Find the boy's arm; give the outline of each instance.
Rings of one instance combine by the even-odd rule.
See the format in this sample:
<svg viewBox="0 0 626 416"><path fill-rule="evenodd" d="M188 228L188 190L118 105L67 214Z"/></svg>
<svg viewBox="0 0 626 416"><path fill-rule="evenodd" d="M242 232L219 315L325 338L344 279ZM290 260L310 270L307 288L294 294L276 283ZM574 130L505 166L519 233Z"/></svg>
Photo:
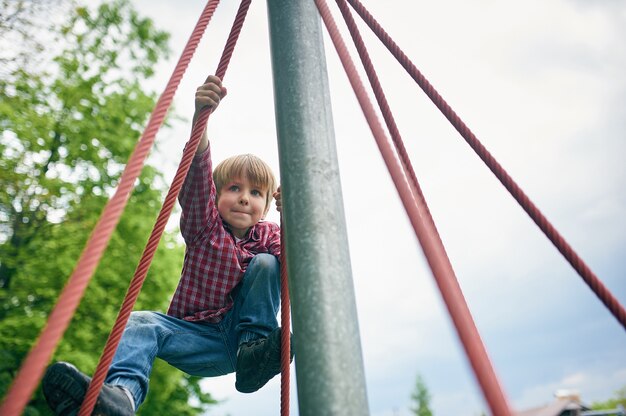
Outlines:
<svg viewBox="0 0 626 416"><path fill-rule="evenodd" d="M267 242L268 253L274 255L280 260L281 250L282 249L281 244L281 235L280 228L276 223L268 222L270 229L270 233L268 237L268 244Z"/></svg>
<svg viewBox="0 0 626 416"><path fill-rule="evenodd" d="M181 233L187 244L193 243L196 239L209 224L214 224L218 215L215 206L216 191L212 179L212 170L208 138L205 129L193 162L179 195L179 200L182 210L180 223L181 227ZM218 77L210 76L207 83L197 89L195 101L196 109L193 120L194 124L201 109L206 106L218 107L220 99L225 96L225 89L221 88L221 82ZM222 89L223 93L217 93Z"/></svg>
<svg viewBox="0 0 626 416"><path fill-rule="evenodd" d="M212 180L210 149L208 146L203 153L194 158L178 197L180 205L182 209L180 224L181 233L187 245L192 245L208 226L215 224L218 214L215 205L216 190Z"/></svg>
<svg viewBox="0 0 626 416"><path fill-rule="evenodd" d="M207 132L205 127L203 133L196 151L196 156L200 155L201 154L208 148L209 144ZM194 114L192 122L192 126L195 126L199 113L197 110Z"/></svg>

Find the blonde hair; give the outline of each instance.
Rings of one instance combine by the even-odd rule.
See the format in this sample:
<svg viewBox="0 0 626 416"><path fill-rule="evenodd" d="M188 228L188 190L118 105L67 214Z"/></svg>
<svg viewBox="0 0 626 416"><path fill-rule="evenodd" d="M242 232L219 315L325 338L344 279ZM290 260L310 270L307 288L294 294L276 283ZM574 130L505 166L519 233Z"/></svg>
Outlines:
<svg viewBox="0 0 626 416"><path fill-rule="evenodd" d="M267 191L264 215L268 212L274 193L277 189L277 181L269 165L265 162L256 156L251 154L244 154L230 157L224 160L217 165L213 172L213 179L217 192L218 199L222 188L228 183L234 179L243 178L247 179L253 185Z"/></svg>

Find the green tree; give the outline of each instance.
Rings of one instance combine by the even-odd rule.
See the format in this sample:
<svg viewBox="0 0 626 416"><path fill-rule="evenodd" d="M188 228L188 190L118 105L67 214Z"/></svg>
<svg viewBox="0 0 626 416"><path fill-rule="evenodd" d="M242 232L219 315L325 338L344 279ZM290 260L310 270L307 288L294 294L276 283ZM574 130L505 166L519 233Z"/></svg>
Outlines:
<svg viewBox="0 0 626 416"><path fill-rule="evenodd" d="M156 29L151 20L139 16L127 0L105 2L95 10L76 6L63 25L49 30L49 42L59 50L47 64L39 67L19 66L2 75L0 88L0 397L4 397L22 361L34 343L70 274L105 204L118 182L123 168L155 103L155 95L142 90L142 83L153 74L153 67L167 52L168 34ZM70 361L87 373L93 373L161 204L164 188L163 176L154 168L146 165L100 264L74 317L52 359ZM142 407L143 414L196 415L213 402L209 394L201 393L198 380L158 362L151 378L151 394ZM180 275L183 250L174 233L166 233L157 252L136 308L164 311ZM30 402L25 415L50 414L39 390Z"/></svg>
<svg viewBox="0 0 626 416"><path fill-rule="evenodd" d="M431 396L425 383L422 377L418 374L416 379L416 383L413 391L411 395L411 399L413 403L411 410L416 416L433 416L432 412L430 408L430 404Z"/></svg>
<svg viewBox="0 0 626 416"><path fill-rule="evenodd" d="M614 409L621 405L622 407L626 408L626 385L615 392L613 397L605 401L593 402L591 408L595 410Z"/></svg>
<svg viewBox="0 0 626 416"><path fill-rule="evenodd" d="M45 36L50 22L63 16L71 6L73 0L59 0L54 2L47 0L0 0L0 76L8 74L14 68L27 66L32 67L42 60L50 44ZM37 57L42 59L32 59Z"/></svg>

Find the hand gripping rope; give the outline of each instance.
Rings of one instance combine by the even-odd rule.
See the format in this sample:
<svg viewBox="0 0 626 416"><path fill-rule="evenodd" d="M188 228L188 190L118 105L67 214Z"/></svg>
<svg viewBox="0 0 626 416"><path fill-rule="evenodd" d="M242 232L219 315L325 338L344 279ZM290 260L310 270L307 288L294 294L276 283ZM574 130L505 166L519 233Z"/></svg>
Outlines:
<svg viewBox="0 0 626 416"><path fill-rule="evenodd" d="M45 367L49 361L57 344L63 335L82 297L90 279L106 247L124 209L135 182L141 171L145 159L153 143L157 132L162 124L178 86L210 20L220 0L210 0L203 11L160 98L157 103L146 128L134 150L121 177L119 186L105 207L102 214L89 239L73 272L65 286L41 333L37 342L24 361L0 409L0 415L11 416L21 414L42 376Z"/></svg>

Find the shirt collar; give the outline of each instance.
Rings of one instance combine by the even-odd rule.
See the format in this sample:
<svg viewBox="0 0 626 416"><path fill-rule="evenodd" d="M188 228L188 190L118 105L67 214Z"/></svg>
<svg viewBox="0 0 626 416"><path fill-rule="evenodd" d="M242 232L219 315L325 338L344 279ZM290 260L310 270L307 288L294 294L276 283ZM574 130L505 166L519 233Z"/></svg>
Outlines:
<svg viewBox="0 0 626 416"><path fill-rule="evenodd" d="M256 242L260 241L260 238L258 230L257 223L249 228L248 232L246 234L243 238L240 239L243 241L252 241ZM221 218L220 218L225 229L235 238L235 237L232 231L230 224L229 224Z"/></svg>

